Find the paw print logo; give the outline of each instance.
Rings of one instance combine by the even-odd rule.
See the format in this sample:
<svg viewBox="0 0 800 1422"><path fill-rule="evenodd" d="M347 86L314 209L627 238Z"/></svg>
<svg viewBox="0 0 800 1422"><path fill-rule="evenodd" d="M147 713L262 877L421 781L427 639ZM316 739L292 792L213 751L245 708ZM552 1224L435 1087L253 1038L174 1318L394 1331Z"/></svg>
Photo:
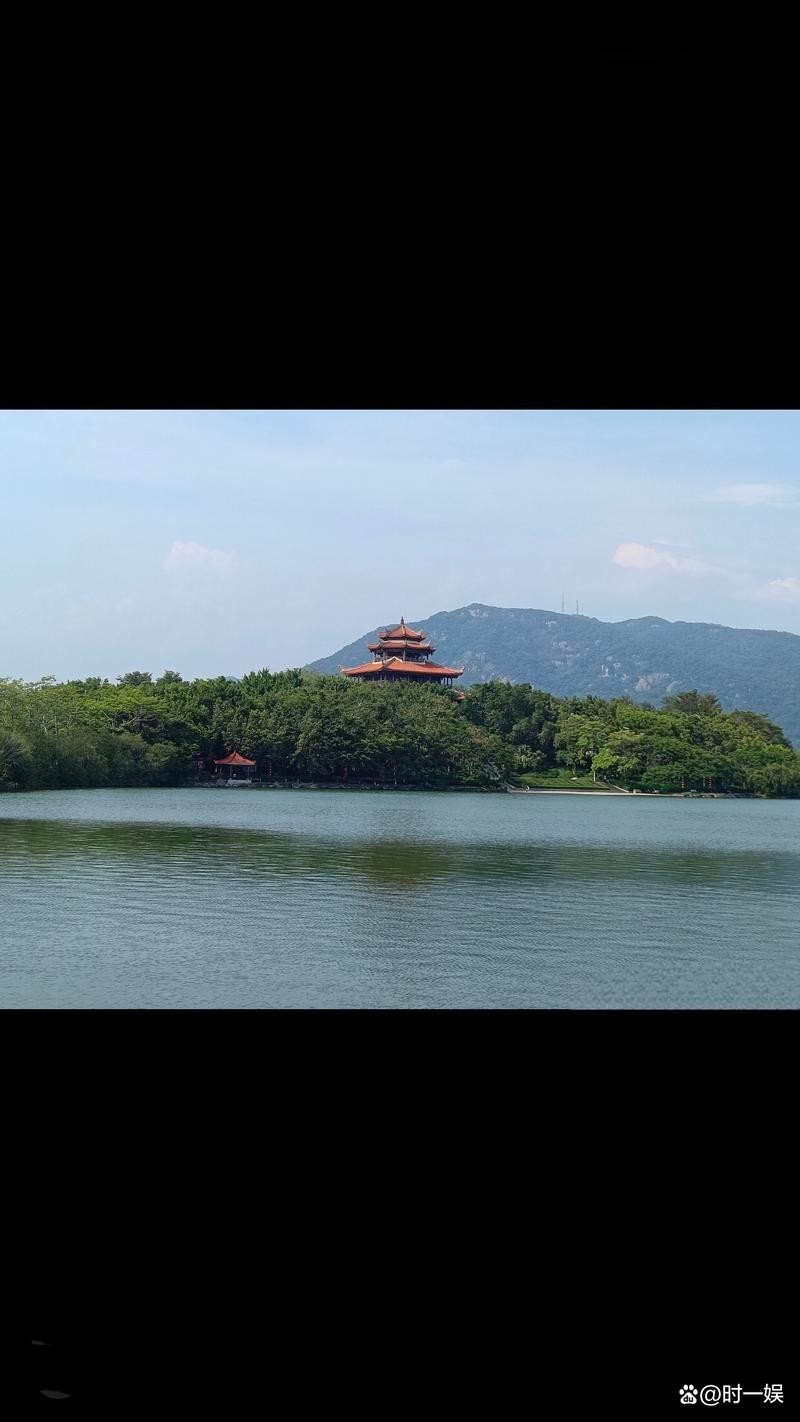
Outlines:
<svg viewBox="0 0 800 1422"><path fill-rule="evenodd" d="M680 1403L685 1404L695 1404L697 1401L698 1392L697 1388L692 1385L684 1385L679 1390Z"/></svg>

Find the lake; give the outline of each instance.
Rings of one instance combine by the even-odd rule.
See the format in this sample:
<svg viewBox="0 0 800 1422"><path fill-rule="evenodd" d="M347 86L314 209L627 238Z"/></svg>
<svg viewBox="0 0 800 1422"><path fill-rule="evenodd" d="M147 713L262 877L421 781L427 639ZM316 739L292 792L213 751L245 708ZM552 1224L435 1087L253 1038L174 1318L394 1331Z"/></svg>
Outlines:
<svg viewBox="0 0 800 1422"><path fill-rule="evenodd" d="M456 793L274 790L149 789L44 792L0 795L0 1007L16 1008L795 1008L800 1001L800 802Z"/></svg>

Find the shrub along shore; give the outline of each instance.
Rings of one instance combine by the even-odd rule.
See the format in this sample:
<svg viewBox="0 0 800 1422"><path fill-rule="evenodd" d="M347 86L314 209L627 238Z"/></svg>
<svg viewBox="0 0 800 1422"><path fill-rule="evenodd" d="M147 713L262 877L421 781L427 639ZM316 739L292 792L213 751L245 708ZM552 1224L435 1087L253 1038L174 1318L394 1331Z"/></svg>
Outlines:
<svg viewBox="0 0 800 1422"><path fill-rule="evenodd" d="M271 673L264 669L236 679L223 677L186 681L171 670L156 678L145 672L128 672L114 683L97 678L59 683L48 677L35 684L0 679L0 790L187 785L210 782L213 760L235 749L256 761L256 775L264 784L408 786L463 789L611 787L661 794L694 793L800 797L800 755L774 723L756 710L723 711L714 694L689 691L667 697L659 708L595 697L560 699L532 687L495 681L467 687L462 700L456 689L395 683L364 684L299 670Z"/></svg>

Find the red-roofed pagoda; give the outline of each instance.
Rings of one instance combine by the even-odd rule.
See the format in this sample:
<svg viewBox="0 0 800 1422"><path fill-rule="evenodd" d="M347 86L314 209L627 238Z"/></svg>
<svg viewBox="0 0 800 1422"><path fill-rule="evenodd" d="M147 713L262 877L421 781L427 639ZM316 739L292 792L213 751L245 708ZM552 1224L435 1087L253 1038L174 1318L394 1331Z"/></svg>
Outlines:
<svg viewBox="0 0 800 1422"><path fill-rule="evenodd" d="M380 633L378 642L367 646L373 654L373 660L354 667L340 669L343 675L359 680L433 682L450 686L463 672L464 668L457 669L434 663L428 659L436 649L427 641L425 633L406 626L401 616L400 624Z"/></svg>

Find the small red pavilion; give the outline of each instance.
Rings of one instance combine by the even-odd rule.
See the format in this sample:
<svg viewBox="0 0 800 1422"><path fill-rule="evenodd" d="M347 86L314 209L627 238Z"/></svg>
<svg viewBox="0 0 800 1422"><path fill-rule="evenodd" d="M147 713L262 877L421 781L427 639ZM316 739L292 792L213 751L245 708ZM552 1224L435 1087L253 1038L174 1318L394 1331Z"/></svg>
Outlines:
<svg viewBox="0 0 800 1422"><path fill-rule="evenodd" d="M217 769L218 783L222 784L241 783L250 783L251 772L257 763L241 755L237 750L224 758L215 760L214 763Z"/></svg>
<svg viewBox="0 0 800 1422"><path fill-rule="evenodd" d="M378 642L367 646L373 654L373 660L354 667L340 669L342 674L356 680L432 682L449 686L463 673L464 668L457 669L437 664L428 659L436 649L427 641L425 633L406 626L402 617L400 624L380 633Z"/></svg>

